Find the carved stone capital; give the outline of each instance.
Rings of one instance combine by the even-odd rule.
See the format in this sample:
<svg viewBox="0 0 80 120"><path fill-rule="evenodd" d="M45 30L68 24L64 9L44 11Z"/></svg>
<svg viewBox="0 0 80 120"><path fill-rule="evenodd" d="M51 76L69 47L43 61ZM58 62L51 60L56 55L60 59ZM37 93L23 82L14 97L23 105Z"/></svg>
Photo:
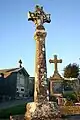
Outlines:
<svg viewBox="0 0 80 120"><path fill-rule="evenodd" d="M40 39L44 40L47 34L44 30L36 30L34 35L34 39L37 40L42 40Z"/></svg>
<svg viewBox="0 0 80 120"><path fill-rule="evenodd" d="M42 25L40 25L36 27L36 30L45 30L44 26Z"/></svg>

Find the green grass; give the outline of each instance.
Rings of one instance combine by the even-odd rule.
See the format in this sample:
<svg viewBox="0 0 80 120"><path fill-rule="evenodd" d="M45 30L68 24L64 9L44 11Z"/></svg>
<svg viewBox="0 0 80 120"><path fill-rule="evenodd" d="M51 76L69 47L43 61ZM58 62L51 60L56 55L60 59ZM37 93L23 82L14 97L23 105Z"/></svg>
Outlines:
<svg viewBox="0 0 80 120"><path fill-rule="evenodd" d="M0 118L5 118L3 119L9 118L10 114L15 115L25 114L26 108L26 104L21 104L23 105L19 105L12 107L4 109L1 109L0 112Z"/></svg>

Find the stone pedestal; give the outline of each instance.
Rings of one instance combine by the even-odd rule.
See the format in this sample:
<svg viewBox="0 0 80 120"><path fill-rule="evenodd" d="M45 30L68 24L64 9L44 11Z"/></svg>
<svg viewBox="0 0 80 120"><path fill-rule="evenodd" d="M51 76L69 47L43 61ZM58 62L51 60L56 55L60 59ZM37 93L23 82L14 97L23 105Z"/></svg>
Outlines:
<svg viewBox="0 0 80 120"><path fill-rule="evenodd" d="M35 103L36 102L28 103L27 106L27 113L25 115L25 119L28 120L53 120L55 118L59 118L60 116L60 111L59 110L54 102L51 102L47 101L49 102L45 102Z"/></svg>

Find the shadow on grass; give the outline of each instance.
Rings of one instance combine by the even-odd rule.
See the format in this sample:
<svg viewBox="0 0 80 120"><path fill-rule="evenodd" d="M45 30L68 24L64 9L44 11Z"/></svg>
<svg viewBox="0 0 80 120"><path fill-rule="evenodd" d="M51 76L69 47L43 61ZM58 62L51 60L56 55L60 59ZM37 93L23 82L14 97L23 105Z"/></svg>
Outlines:
<svg viewBox="0 0 80 120"><path fill-rule="evenodd" d="M26 108L26 104L21 104L23 105L19 105L12 107L4 109L1 109L0 112L0 119L4 119L2 118L6 119L9 118L10 114L15 115L25 114Z"/></svg>

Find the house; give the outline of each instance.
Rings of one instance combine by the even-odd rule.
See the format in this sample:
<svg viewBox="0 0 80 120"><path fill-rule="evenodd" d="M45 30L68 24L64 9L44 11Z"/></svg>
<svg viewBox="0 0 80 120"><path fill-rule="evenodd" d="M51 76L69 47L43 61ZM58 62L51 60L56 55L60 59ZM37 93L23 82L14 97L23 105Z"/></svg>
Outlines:
<svg viewBox="0 0 80 120"><path fill-rule="evenodd" d="M22 97L30 95L29 94L29 75L25 68L21 66L21 62L19 67L19 68L4 69L0 70L0 97L4 98L2 97L12 98L12 99L16 97ZM22 61L18 61L20 62Z"/></svg>

